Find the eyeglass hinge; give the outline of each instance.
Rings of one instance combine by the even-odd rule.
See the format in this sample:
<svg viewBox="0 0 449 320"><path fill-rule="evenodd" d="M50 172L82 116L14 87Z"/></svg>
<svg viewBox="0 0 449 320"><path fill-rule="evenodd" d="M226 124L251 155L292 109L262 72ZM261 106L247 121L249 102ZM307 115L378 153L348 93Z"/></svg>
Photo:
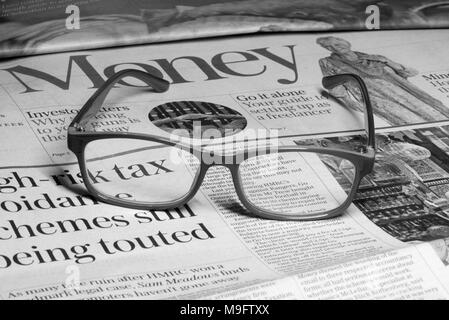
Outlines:
<svg viewBox="0 0 449 320"><path fill-rule="evenodd" d="M374 152L375 154L375 148L374 148L371 146L367 146L363 147L363 149L362 153L369 153Z"/></svg>
<svg viewBox="0 0 449 320"><path fill-rule="evenodd" d="M84 132L85 130L80 124L76 123L75 122L74 127L76 130L76 131L80 132Z"/></svg>

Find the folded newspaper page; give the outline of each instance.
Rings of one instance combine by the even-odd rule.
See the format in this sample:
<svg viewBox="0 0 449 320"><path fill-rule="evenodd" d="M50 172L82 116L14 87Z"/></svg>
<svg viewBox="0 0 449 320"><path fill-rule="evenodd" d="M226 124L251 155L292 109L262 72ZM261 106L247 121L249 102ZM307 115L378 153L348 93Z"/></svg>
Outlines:
<svg viewBox="0 0 449 320"><path fill-rule="evenodd" d="M259 32L288 31L357 30L449 27L449 2L434 0L412 0L407 1L395 0L327 0L323 1L305 0L233 0L195 1L195 6L186 6L183 1L137 0L32 0L2 0L0 4L0 57L4 57L124 45L237 34L243 34Z"/></svg>
<svg viewBox="0 0 449 320"><path fill-rule="evenodd" d="M410 300L425 299L448 299L447 281L441 281L436 274L444 275L445 271L429 244L421 244L421 245L388 252L365 258L352 262L344 263L335 267L330 267L267 282L260 284L207 297L211 299L222 299L267 300L280 299L285 300L302 299L356 299L360 300L375 299L406 299Z"/></svg>
<svg viewBox="0 0 449 320"><path fill-rule="evenodd" d="M211 298L400 298L447 299L449 294L449 139L449 34L446 30L372 32L367 42L366 32L270 35L198 41L55 54L5 60L0 63L0 195L0 296L4 299L114 299L121 298L154 299ZM374 171L363 180L352 205L339 218L306 222L269 220L255 217L239 201L229 171L222 165L210 168L197 195L184 206L171 210L128 209L103 203L86 191L77 159L67 146L67 127L91 95L112 75L131 67L165 78L171 84L167 92L157 93L135 79L123 78L88 124L97 132L150 134L187 140L195 122L224 134L210 141L239 147L251 132L270 132L279 145L314 146L355 150L364 137L363 114L357 102L357 94L351 86L340 86L328 92L320 85L323 75L354 73L361 76L367 84L375 114L377 155ZM105 143L91 149L93 157L84 161L90 170L89 179L96 187L120 198L157 194L162 185L177 194L191 177L192 166L173 161L165 148L137 147L130 152L121 152L121 143ZM332 198L316 198L316 192L333 186L343 194L354 173L343 162L310 156L302 158L280 158L258 163L264 173L274 163L277 171L258 180L250 179L258 169L250 166L243 182L251 181L250 189L263 192L255 200L282 209L299 199L312 208L329 204ZM283 192L286 176L297 180L287 182L287 193Z"/></svg>

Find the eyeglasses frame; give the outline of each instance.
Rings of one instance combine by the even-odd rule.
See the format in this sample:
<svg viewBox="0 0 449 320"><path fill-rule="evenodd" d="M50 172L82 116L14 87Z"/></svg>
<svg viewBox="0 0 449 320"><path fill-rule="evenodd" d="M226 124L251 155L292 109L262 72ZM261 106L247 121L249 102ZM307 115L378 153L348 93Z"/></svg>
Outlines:
<svg viewBox="0 0 449 320"><path fill-rule="evenodd" d="M359 85L366 109L366 129L368 137L366 149L360 153L353 151L334 148L294 146L278 146L275 153L296 152L324 154L338 157L349 161L355 166L355 175L353 184L346 200L339 207L326 212L317 214L295 215L273 213L256 206L246 197L239 169L241 163L259 154L259 148L250 148L235 152L231 155L212 154L202 146L190 145L161 136L127 132L104 132L88 131L84 127L92 116L97 114L110 90L125 77L133 77L146 83L156 92L166 92L169 87L169 82L143 71L132 69L128 69L118 72L107 80L93 95L85 104L69 126L68 131L68 148L76 155L83 181L89 193L100 201L110 204L133 209L148 210L167 210L180 207L190 201L195 195L199 189L209 168L215 166L223 166L229 169L238 198L246 209L255 216L267 219L301 221L319 220L333 218L341 215L351 205L363 177L370 173L373 169L375 156L375 132L372 107L366 86L361 78L354 74L342 74L323 77L322 85L328 90L353 80ZM85 148L92 141L117 138L143 140L178 148L191 153L195 156L199 156L200 166L190 189L185 196L172 202L160 203L146 203L132 202L106 195L98 191L91 183L85 161ZM206 163L203 159L210 159L212 155L213 160Z"/></svg>

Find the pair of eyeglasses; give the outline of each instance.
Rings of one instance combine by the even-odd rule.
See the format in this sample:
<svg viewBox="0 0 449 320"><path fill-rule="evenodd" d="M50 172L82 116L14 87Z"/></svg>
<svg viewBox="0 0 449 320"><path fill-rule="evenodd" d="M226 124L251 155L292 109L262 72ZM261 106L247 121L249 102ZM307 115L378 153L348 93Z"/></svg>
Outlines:
<svg viewBox="0 0 449 320"><path fill-rule="evenodd" d="M89 124L102 110L104 101L111 89L125 77L133 77L144 82L155 92L166 92L169 87L169 82L142 71L129 69L118 72L106 81L85 104L68 128L68 147L77 157L85 186L92 195L103 202L128 208L150 210L166 210L180 207L192 199L199 189L209 169L214 166L224 166L230 170L237 195L244 207L254 215L264 218L280 220L317 220L339 216L350 206L362 178L373 170L375 154L375 133L372 108L365 83L358 75L345 74L323 77L322 85L329 90L341 85L356 85L364 103L366 137L363 141L363 147L356 150L350 150L342 148L293 145L287 146L279 145L275 148L259 147L238 148L222 153L212 151L207 146L175 141L166 137L128 132L104 132L88 129Z"/></svg>

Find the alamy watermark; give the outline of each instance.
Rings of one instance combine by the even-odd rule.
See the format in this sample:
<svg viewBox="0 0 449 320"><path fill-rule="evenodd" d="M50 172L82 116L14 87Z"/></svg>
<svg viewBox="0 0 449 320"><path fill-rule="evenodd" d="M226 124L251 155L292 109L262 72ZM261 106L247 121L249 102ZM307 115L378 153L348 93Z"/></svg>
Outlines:
<svg viewBox="0 0 449 320"><path fill-rule="evenodd" d="M65 289L66 289L68 293L72 293L73 295L74 291L81 289L80 288L80 269L78 266L74 265L70 265L66 267L65 272L66 276L65 283Z"/></svg>
<svg viewBox="0 0 449 320"><path fill-rule="evenodd" d="M80 21L80 8L76 5L70 5L66 7L66 9L65 13L69 15L66 19L65 21L66 29L71 30L79 30L81 26Z"/></svg>
<svg viewBox="0 0 449 320"><path fill-rule="evenodd" d="M380 8L376 5L370 5L366 8L365 12L368 16L365 21L365 27L369 30L379 30L380 28Z"/></svg>

